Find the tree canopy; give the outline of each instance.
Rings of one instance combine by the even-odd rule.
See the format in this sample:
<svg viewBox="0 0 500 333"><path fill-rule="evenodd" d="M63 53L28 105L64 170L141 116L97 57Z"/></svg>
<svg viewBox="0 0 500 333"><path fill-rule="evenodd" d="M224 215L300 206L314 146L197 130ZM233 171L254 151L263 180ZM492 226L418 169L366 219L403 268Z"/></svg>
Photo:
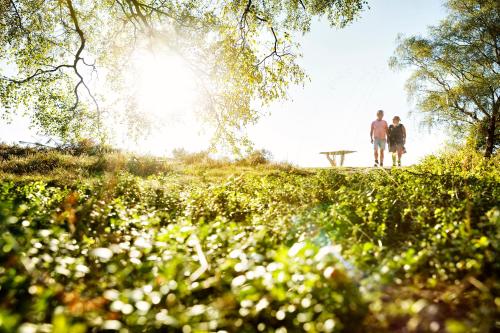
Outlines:
<svg viewBox="0 0 500 333"><path fill-rule="evenodd" d="M123 75L128 69L133 50L157 48L166 49L181 56L195 73L204 88L203 115L215 126L214 139L234 144L244 140L241 129L260 118L255 102L265 103L285 97L288 85L302 83L307 76L296 61L300 55L299 46L294 40L294 34L309 32L313 16L325 16L332 25L342 27L352 21L366 5L365 0L244 0L219 0L215 1L195 0L109 0L99 1L77 0L1 0L0 6L0 111L5 119L22 111L30 116L33 124L48 134L73 139L81 135L106 135L105 120L111 115L127 121L132 126L144 126L145 115L138 114L133 92L124 93L133 83Z"/></svg>
<svg viewBox="0 0 500 333"><path fill-rule="evenodd" d="M496 0L447 0L448 16L436 26L430 27L428 37L414 36L407 38L399 38L397 50L391 61L392 66L401 68L410 67L414 70L406 85L411 96L416 99L418 108L426 114L429 123L445 122L454 126L464 133L470 130L477 136L478 147L485 149L485 155L490 156L500 143L500 7Z"/></svg>

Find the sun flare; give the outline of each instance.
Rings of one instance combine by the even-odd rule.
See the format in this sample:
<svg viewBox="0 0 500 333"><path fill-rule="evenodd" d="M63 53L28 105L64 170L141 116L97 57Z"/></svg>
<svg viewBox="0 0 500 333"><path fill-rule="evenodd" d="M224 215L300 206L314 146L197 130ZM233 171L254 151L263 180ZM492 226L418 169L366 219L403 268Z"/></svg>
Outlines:
<svg viewBox="0 0 500 333"><path fill-rule="evenodd" d="M136 79L137 90L136 94L137 105L143 115L154 121L154 129L149 137L131 145L131 149L144 153L163 154L175 148L183 147L190 150L200 150L205 148L207 140L199 133L201 124L196 115L196 111L199 104L199 88L196 76L184 59L174 54L157 54L149 52L137 56L134 60L134 66L137 72Z"/></svg>
<svg viewBox="0 0 500 333"><path fill-rule="evenodd" d="M138 81L138 101L141 109L150 114L159 117L174 115L178 113L186 113L186 111L192 111L195 107L197 96L197 91L196 78L191 70L181 57L174 55L159 55L147 53L137 58L136 64L139 74Z"/></svg>

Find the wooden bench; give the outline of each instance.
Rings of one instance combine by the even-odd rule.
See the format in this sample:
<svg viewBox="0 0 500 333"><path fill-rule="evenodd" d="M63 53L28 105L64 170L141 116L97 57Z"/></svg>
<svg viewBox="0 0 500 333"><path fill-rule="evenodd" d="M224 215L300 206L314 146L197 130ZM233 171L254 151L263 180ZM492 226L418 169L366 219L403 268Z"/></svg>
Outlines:
<svg viewBox="0 0 500 333"><path fill-rule="evenodd" d="M340 156L340 166L344 166L343 165L345 159L345 155L348 154L356 152L357 151L342 150L338 150L340 151L320 152L320 154L326 155L326 157L330 163L332 167L336 167L337 165L336 160L336 156Z"/></svg>

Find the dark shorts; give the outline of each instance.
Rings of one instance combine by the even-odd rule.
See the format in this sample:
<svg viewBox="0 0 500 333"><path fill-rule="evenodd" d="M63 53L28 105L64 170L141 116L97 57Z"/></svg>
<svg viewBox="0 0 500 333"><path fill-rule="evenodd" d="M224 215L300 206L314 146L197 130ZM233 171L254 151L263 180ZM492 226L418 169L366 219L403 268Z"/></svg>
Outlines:
<svg viewBox="0 0 500 333"><path fill-rule="evenodd" d="M404 150L404 143L402 142L397 142L393 143L389 143L389 152L397 152L401 150Z"/></svg>

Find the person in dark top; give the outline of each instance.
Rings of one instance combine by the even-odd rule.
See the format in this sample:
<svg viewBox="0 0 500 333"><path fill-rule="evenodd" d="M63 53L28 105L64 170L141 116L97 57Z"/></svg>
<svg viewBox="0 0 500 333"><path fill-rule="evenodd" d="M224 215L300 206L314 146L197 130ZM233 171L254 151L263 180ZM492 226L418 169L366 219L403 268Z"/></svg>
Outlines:
<svg viewBox="0 0 500 333"><path fill-rule="evenodd" d="M406 152L404 145L406 141L406 130L403 124L400 123L400 117L396 115L393 119L393 123L389 126L388 131L388 136L389 150L392 154L393 166L396 167L396 156L397 158L397 165L401 167L401 160L402 154Z"/></svg>

